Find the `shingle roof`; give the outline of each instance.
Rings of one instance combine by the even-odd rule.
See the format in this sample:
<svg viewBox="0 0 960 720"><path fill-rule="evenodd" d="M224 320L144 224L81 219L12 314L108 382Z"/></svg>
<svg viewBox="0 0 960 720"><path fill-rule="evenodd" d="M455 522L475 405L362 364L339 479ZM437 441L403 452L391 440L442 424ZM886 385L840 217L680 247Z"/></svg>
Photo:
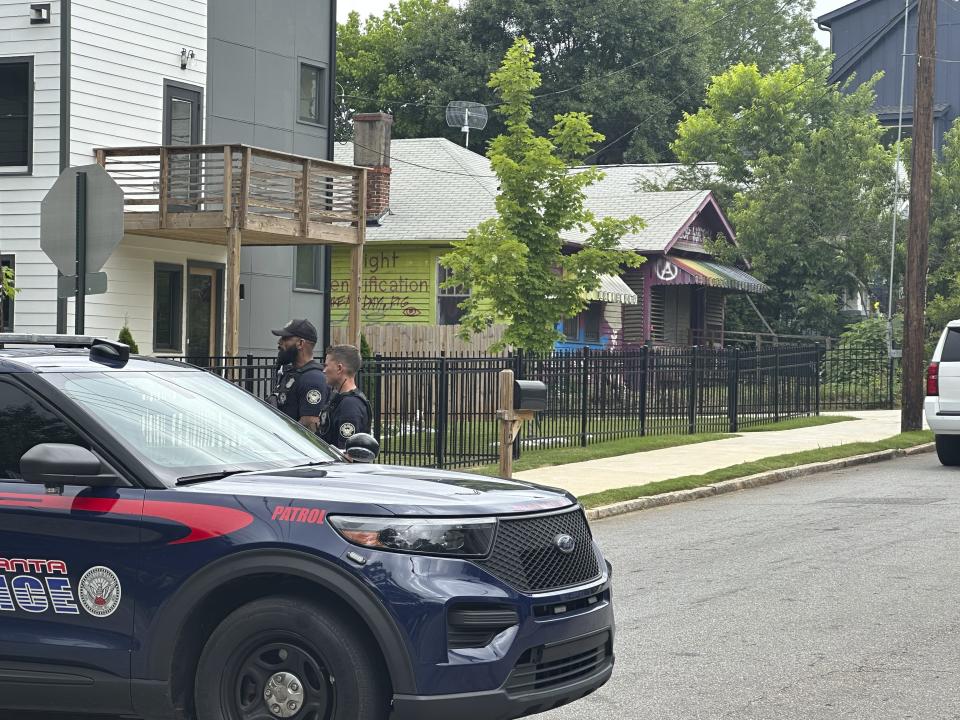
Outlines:
<svg viewBox="0 0 960 720"><path fill-rule="evenodd" d="M498 179L493 175L488 158L442 138L396 140L391 141L391 187L390 214L383 218L380 225L368 227L366 237L369 242L409 240L460 240L480 222L496 217L494 200L498 189ZM606 178L586 189L587 207L599 217L611 216L623 219L635 214L641 216L647 224L643 231L624 237L623 247L643 251L664 251L675 236L705 201L709 191L682 191L646 192L638 191L638 183L644 181L667 182L675 175L679 165L619 165L602 167ZM353 147L351 143L337 143L334 156L337 162L353 163ZM572 243L582 242L589 235L570 231L563 238Z"/></svg>
<svg viewBox="0 0 960 720"><path fill-rule="evenodd" d="M456 240L465 238L468 231L483 221L496 216L494 201L499 182L492 172L487 158L442 138L392 140L390 149L391 165L390 214L382 220L381 226L367 227L366 241L427 240ZM353 143L336 143L335 162L353 163Z"/></svg>

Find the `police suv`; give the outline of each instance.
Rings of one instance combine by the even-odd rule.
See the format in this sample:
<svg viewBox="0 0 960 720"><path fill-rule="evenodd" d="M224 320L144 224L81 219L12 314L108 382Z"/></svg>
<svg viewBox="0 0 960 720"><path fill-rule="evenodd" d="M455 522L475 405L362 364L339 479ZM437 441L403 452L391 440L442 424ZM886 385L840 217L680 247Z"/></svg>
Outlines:
<svg viewBox="0 0 960 720"><path fill-rule="evenodd" d="M0 710L37 710L211 720L387 720L503 720L545 711L577 699L606 683L614 664L611 569L594 543L582 508L564 491L504 480L432 470L359 464L370 452L359 446L342 454L238 387L202 370L159 359L131 358L125 345L88 338L0 335Z"/></svg>

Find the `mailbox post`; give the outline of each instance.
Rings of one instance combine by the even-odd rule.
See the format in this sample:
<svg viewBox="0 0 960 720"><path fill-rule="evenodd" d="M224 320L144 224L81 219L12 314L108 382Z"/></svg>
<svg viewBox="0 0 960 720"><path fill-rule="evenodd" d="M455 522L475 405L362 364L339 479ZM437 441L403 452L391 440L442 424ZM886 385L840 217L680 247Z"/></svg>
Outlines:
<svg viewBox="0 0 960 720"><path fill-rule="evenodd" d="M500 458L499 473L502 478L508 479L512 478L513 466L513 446L523 422L534 418L537 411L547 410L547 395L545 383L537 381L515 381L513 370L504 370L499 373L499 409L496 414L500 420L500 433L499 452Z"/></svg>

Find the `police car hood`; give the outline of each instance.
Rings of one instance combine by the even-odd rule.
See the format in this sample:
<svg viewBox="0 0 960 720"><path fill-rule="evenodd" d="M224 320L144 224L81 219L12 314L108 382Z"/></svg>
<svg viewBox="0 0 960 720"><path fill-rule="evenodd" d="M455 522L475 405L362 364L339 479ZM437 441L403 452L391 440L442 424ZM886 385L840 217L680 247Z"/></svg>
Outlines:
<svg viewBox="0 0 960 720"><path fill-rule="evenodd" d="M564 508L576 504L576 499L566 491L526 483L463 473L396 466L348 464L337 463L328 466L246 473L218 480L177 488L177 491L297 500L334 506L340 511L374 514L415 515L490 515L532 512Z"/></svg>

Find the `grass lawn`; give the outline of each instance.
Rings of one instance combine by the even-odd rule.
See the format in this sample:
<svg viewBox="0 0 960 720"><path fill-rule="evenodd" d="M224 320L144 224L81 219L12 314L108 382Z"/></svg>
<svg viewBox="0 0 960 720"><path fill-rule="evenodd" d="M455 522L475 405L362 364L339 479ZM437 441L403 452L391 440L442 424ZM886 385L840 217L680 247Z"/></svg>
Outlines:
<svg viewBox="0 0 960 720"><path fill-rule="evenodd" d="M748 427L738 428L738 433L743 433L769 431L788 430L833 424L834 423L859 420L858 418L846 416L811 416L785 420L777 422Z"/></svg>
<svg viewBox="0 0 960 720"><path fill-rule="evenodd" d="M899 434L881 441L854 443L776 456L718 469L702 475L688 476L656 482L640 486L634 486L585 495L579 498L584 507L591 508L658 494L701 487L721 481L744 477L762 472L837 459L890 449L902 449L934 441L931 431L915 431Z"/></svg>
<svg viewBox="0 0 960 720"><path fill-rule="evenodd" d="M524 449L519 460L514 463L514 472L518 472L540 468L668 448L736 437L736 435L716 433L703 433L691 435L650 435L591 444L586 447L574 446L538 450ZM768 431L785 430L816 426L857 419L843 416L814 416L791 419L750 428L750 432L763 430ZM469 469L469 472L490 476L498 476L498 465L488 465Z"/></svg>

